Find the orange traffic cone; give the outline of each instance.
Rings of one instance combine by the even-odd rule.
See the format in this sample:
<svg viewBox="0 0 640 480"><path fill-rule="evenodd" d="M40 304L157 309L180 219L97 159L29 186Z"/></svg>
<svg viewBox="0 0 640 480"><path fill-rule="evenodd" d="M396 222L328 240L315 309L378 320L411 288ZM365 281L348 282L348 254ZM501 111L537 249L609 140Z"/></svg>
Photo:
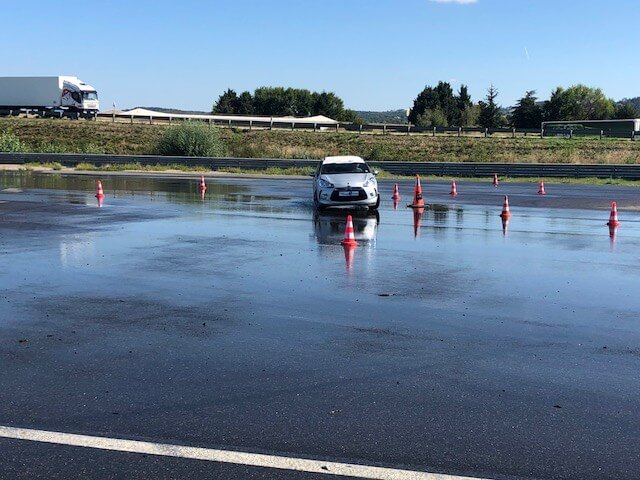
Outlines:
<svg viewBox="0 0 640 480"><path fill-rule="evenodd" d="M457 196L457 188L455 180L452 180L451 184L451 188L450 195L455 196Z"/></svg>
<svg viewBox="0 0 640 480"><path fill-rule="evenodd" d="M617 203L612 201L611 206L610 218L607 224L607 225L615 227L619 226L620 224L617 213Z"/></svg>
<svg viewBox="0 0 640 480"><path fill-rule="evenodd" d="M538 193L540 195L546 195L544 184L545 183L541 180L540 179Z"/></svg>
<svg viewBox="0 0 640 480"><path fill-rule="evenodd" d="M97 189L95 197L100 200L105 198L105 196L102 185L100 180L98 180L97 183Z"/></svg>
<svg viewBox="0 0 640 480"><path fill-rule="evenodd" d="M351 215L348 215L346 225L344 237L341 243L344 246L357 246L358 242L356 241L352 217Z"/></svg>
<svg viewBox="0 0 640 480"><path fill-rule="evenodd" d="M509 218L511 216L510 211L508 197L505 194L504 201L502 212L500 215L503 219Z"/></svg>
<svg viewBox="0 0 640 480"><path fill-rule="evenodd" d="M498 175L497 173L494 173L493 181L493 185L494 187L498 187L499 184Z"/></svg>
<svg viewBox="0 0 640 480"><path fill-rule="evenodd" d="M397 182L394 186L394 191L392 197L393 200L400 200L401 196L400 197L399 190Z"/></svg>
<svg viewBox="0 0 640 480"><path fill-rule="evenodd" d="M205 180L204 176L201 176L201 179L199 188L200 192L205 192L207 188L205 181Z"/></svg>
<svg viewBox="0 0 640 480"><path fill-rule="evenodd" d="M413 203L407 206L413 208L424 208L424 202L422 194L422 190L419 175L416 175L416 183L414 192L414 196Z"/></svg>

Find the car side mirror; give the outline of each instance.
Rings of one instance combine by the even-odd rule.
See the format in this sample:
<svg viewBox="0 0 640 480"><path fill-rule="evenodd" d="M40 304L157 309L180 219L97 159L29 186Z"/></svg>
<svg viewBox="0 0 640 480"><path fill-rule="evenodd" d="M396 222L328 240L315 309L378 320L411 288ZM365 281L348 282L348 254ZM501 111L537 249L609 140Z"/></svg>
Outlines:
<svg viewBox="0 0 640 480"><path fill-rule="evenodd" d="M378 170L373 170L373 172L372 172L374 176L376 176L380 173L379 172Z"/></svg>

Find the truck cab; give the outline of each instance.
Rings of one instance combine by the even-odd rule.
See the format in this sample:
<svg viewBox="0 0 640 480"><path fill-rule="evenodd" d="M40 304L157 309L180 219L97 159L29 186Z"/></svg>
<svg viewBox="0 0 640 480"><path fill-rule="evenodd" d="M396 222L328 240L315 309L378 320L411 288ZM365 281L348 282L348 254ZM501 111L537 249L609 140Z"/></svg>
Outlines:
<svg viewBox="0 0 640 480"><path fill-rule="evenodd" d="M84 83L75 78L68 78L63 80L63 86L60 103L60 107L65 107L72 110L90 113L99 111L99 103L96 89L90 85Z"/></svg>

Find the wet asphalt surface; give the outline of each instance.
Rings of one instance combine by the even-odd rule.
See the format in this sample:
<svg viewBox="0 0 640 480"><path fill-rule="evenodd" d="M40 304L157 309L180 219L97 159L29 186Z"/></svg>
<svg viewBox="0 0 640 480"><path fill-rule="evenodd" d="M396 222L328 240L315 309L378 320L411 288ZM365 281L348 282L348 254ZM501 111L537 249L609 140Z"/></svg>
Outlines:
<svg viewBox="0 0 640 480"><path fill-rule="evenodd" d="M402 199L396 212L391 203L392 182L380 182L384 200L378 215L357 212L353 221L360 245L350 254L339 245L346 221L343 211L317 215L311 207L310 180L209 178L206 199L199 198L196 178L102 176L107 197L101 209L93 196L95 177L5 173L0 178L0 425L405 468L500 479L637 479L640 471L640 194L637 188L547 185L546 197L536 195L537 185L458 183L459 197L450 198L447 183L423 184L428 207L418 219L405 205L411 197L411 182L401 182ZM307 474L0 439L0 478L275 478L320 478ZM618 200L622 225L611 239L606 224L611 200ZM505 233L499 215L504 194L510 194L512 217Z"/></svg>

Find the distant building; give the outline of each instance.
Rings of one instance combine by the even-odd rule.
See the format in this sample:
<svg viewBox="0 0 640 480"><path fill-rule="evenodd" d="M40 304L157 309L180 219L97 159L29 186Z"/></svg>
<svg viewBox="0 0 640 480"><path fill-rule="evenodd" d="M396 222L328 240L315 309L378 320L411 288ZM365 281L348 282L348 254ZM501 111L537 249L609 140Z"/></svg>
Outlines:
<svg viewBox="0 0 640 480"><path fill-rule="evenodd" d="M605 136L614 137L631 137L633 133L640 131L640 119L620 119L616 120L591 120L569 121L553 121L543 122L542 126L545 136L562 135L570 131L579 132L580 134L591 133L598 135L602 132Z"/></svg>

